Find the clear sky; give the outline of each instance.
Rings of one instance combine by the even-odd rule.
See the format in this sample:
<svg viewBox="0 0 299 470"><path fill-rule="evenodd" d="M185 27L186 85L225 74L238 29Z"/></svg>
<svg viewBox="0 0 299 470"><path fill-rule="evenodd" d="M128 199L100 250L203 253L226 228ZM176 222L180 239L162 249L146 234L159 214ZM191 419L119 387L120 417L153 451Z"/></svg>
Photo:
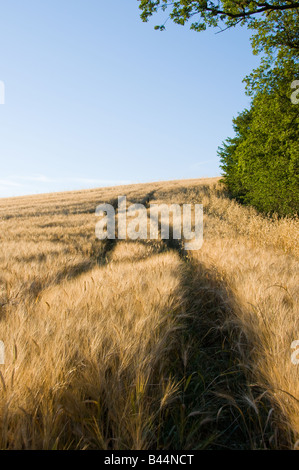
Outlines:
<svg viewBox="0 0 299 470"><path fill-rule="evenodd" d="M0 79L5 85L5 104L0 106L0 197L87 188L128 183L217 176L221 174L217 152L218 147L226 137L233 135L232 118L250 104L242 80L258 63L258 58L252 55L248 30L237 28L217 34L214 28L200 34L169 22L165 32L154 31L153 26L159 22L156 16L148 23L141 22L138 0L0 0Z"/></svg>

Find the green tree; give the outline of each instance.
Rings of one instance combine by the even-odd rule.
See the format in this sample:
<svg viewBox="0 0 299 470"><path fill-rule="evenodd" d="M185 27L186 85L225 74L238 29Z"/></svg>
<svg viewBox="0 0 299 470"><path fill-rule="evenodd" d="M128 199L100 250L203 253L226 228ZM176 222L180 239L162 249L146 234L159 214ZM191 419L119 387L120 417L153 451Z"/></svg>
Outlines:
<svg viewBox="0 0 299 470"><path fill-rule="evenodd" d="M276 213L282 216L298 212L299 202L299 107L292 104L289 95L289 81L281 79L270 91L261 91L254 97L250 110L246 110L233 120L235 133L235 137L226 140L219 152L224 179L232 195L242 202L252 205L261 211L269 213Z"/></svg>
<svg viewBox="0 0 299 470"><path fill-rule="evenodd" d="M299 8L278 12L273 12L266 17L253 20L249 26L254 32L251 41L254 54L262 54L261 65L243 80L247 83L247 93L253 96L261 90L266 90L270 91L282 78L291 81L298 77L299 61Z"/></svg>
<svg viewBox="0 0 299 470"><path fill-rule="evenodd" d="M243 0L237 1L225 0L221 1L187 0L174 1L162 0L140 0L141 20L146 21L159 10L169 11L164 24L154 28L164 30L167 19L184 26L191 19L190 29L201 31L209 27L217 27L223 30L233 27L238 24L245 25L253 32L251 42L254 54L261 54L260 66L244 79L246 86L246 93L252 97L251 107L238 115L233 121L235 136L227 139L219 150L224 180L233 197L244 203L251 204L261 211L289 215L298 212L299 202L299 106L290 101L293 90L290 85L299 79L299 2L277 0L259 1Z"/></svg>
<svg viewBox="0 0 299 470"><path fill-rule="evenodd" d="M228 188L233 196L246 203L253 205L262 212L275 212L281 215L290 215L299 211L299 106L295 106L291 100L292 90L291 85L299 76L299 9L272 12L267 18L254 19L249 27L255 31L251 39L254 54L263 53L261 65L245 78L247 93L252 96L251 110L241 113L234 121L234 128L236 135L234 139L227 139L218 153L220 157L225 180ZM241 124L247 115L247 127Z"/></svg>
<svg viewBox="0 0 299 470"><path fill-rule="evenodd" d="M192 20L190 28L197 31L205 30L207 26L214 26L224 25L229 28L238 24L248 24L249 26L256 21L256 15L266 15L266 17L274 12L281 12L293 10L299 8L299 1L293 1L272 0L264 1L240 0L207 1L205 0L181 0L177 1L165 0L139 0L140 4L139 8L142 10L141 17L143 21L147 21L155 13L159 10L170 12L164 24L156 27L156 29L165 29L165 24L168 18L178 24L183 25L191 19Z"/></svg>

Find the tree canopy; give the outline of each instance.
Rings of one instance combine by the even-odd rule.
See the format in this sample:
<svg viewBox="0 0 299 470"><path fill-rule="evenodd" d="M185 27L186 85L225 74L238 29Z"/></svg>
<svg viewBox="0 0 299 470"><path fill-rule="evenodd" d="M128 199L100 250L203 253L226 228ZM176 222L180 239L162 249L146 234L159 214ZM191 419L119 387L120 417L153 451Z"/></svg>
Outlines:
<svg viewBox="0 0 299 470"><path fill-rule="evenodd" d="M141 17L143 21L147 21L155 13L159 10L170 12L166 19L170 19L176 23L183 25L191 19L192 21L190 28L199 31L206 29L206 26L217 26L225 24L228 28L240 23L243 24L248 23L249 25L256 20L256 15L266 14L266 16L274 12L280 12L293 10L299 7L299 2L290 0L285 1L281 0L256 1L250 0L227 0L219 1L195 0L181 0L177 1L165 0L139 0L140 4L139 8L142 10ZM155 28L165 30L165 23Z"/></svg>
<svg viewBox="0 0 299 470"><path fill-rule="evenodd" d="M235 137L227 139L219 150L221 165L224 175L224 179L231 194L241 202L255 206L258 210L268 213L276 213L283 216L295 214L298 210L299 204L299 106L293 105L289 97L291 88L289 80L281 76L270 91L259 91L252 101L251 108L240 113L233 121Z"/></svg>
<svg viewBox="0 0 299 470"><path fill-rule="evenodd" d="M167 19L184 26L191 19L191 29L201 31L209 27L218 27L222 31L240 24L252 30L251 43L254 54L261 54L260 66L244 79L247 94L252 97L250 109L246 109L233 119L234 137L226 139L218 151L223 172L223 180L231 194L241 202L255 206L258 210L269 213L276 213L283 216L297 213L299 208L299 2L276 0L261 1L241 0L206 1L202 0L182 0L178 1L158 0L140 0L141 17L143 21L148 21L149 17L160 10L169 12L166 21L155 29L164 30Z"/></svg>

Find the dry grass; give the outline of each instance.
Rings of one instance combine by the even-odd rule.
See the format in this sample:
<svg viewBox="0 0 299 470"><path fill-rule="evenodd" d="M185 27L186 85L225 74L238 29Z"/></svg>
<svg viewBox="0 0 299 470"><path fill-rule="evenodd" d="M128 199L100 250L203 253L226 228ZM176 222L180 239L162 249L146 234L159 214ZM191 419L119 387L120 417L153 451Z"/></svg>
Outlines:
<svg viewBox="0 0 299 470"><path fill-rule="evenodd" d="M5 344L5 364L0 366L0 448L5 449L108 449L295 448L299 446L299 366L291 363L291 342L299 338L298 317L298 219L269 219L229 199L217 179L208 179L146 184L0 200L0 338ZM169 241L98 241L95 236L95 207L102 202L115 202L118 195L127 195L128 202L199 203L204 204L204 243L201 251L185 253L180 243Z"/></svg>

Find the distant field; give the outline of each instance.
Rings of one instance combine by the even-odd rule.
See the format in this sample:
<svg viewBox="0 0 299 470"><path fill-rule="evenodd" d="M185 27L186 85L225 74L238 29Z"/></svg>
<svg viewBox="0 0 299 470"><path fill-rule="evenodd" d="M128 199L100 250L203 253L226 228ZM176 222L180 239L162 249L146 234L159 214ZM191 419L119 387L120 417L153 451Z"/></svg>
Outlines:
<svg viewBox="0 0 299 470"><path fill-rule="evenodd" d="M197 180L185 180L5 199L0 199L0 338L5 346L5 363L0 366L0 449L286 449L299 448L299 364L293 364L291 343L299 338L298 296L299 219L270 219L229 199L218 178ZM96 205L105 202L113 203L124 194L129 203L204 204L204 242L201 250L185 252L183 242L171 240L101 241L95 237Z"/></svg>

